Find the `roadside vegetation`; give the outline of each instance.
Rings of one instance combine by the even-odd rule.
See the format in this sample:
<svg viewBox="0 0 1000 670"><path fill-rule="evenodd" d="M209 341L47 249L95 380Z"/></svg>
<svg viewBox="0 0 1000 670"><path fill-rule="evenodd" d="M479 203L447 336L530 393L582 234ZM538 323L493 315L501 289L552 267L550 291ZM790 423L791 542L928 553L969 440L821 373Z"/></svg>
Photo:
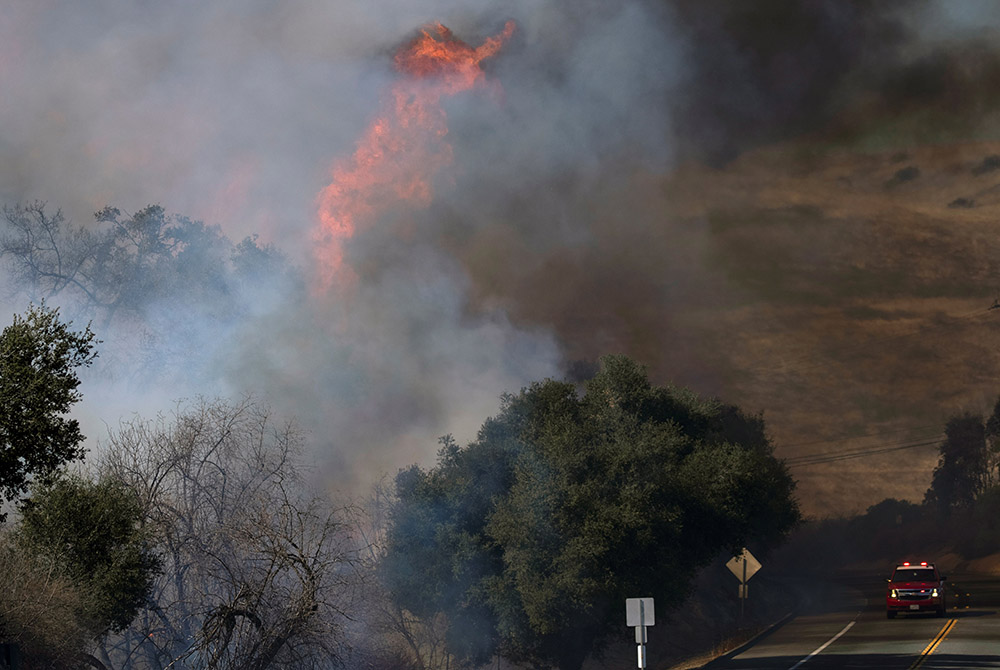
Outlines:
<svg viewBox="0 0 1000 670"><path fill-rule="evenodd" d="M797 530L790 544L781 551L789 565L808 565L820 569L833 569L880 562L888 563L905 560L934 560L941 555L951 555L955 561L971 561L1000 553L1000 398L989 416L966 413L955 415L947 421L939 448L939 460L923 500L916 502L889 498L869 507L864 514L848 518L834 518L806 521Z"/></svg>
<svg viewBox="0 0 1000 670"><path fill-rule="evenodd" d="M474 668L498 658L564 670L578 670L587 658L600 655L621 631L622 600L640 593L656 597L662 617L689 598L704 567L750 543L763 553L779 544L799 519L792 478L773 452L761 417L681 388L654 386L641 365L623 356L607 356L594 376L581 385L548 379L502 397L498 414L486 419L475 442L460 447L450 436L442 438L438 464L429 470L408 466L367 501L339 502L312 482L299 428L253 398L182 401L171 414L131 419L110 430L99 456L85 462L79 425L65 415L81 398L78 372L96 359L100 344L89 325L79 332L43 302L0 333L0 385L7 389L0 421L3 494L12 512L0 528L0 558L5 588L0 600L0 643L22 668L263 669L270 668ZM159 260L176 262L177 251Z"/></svg>
<svg viewBox="0 0 1000 670"><path fill-rule="evenodd" d="M699 570L721 554L733 555L749 542L765 548L776 546L798 520L793 481L782 463L773 457L762 419L715 400L702 399L685 390L652 386L641 366L623 356L602 358L600 371L586 383L582 395L569 383L545 380L504 398L499 414L485 421L476 440L463 448L445 437L436 467L426 471L414 466L399 473L380 573L392 602L421 621L442 621L444 641L456 667L476 666L497 655L534 666L578 670L589 655L600 652L613 632L621 634L623 602L640 592L653 597L665 614L688 598Z"/></svg>

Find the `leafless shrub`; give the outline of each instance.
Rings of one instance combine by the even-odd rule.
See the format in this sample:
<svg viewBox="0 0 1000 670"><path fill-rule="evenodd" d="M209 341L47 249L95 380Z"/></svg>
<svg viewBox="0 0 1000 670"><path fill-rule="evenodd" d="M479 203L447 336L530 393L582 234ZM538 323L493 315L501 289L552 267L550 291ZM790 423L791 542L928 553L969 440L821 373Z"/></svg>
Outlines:
<svg viewBox="0 0 1000 670"><path fill-rule="evenodd" d="M0 641L17 644L26 660L33 666L58 669L75 667L89 636L78 615L81 605L79 594L67 578L60 574L54 563L43 557L19 550L6 532L0 536Z"/></svg>
<svg viewBox="0 0 1000 670"><path fill-rule="evenodd" d="M266 409L249 398L237 403L201 401L166 420L127 422L111 436L101 468L134 489L145 504L147 523L154 527L165 567L156 587L154 599L127 632L103 645L104 660L114 667L261 670L278 667L313 668L339 666L346 647L344 628L357 596L356 555L348 510L336 507L324 496L308 494L299 459L300 438L293 423L278 424Z"/></svg>

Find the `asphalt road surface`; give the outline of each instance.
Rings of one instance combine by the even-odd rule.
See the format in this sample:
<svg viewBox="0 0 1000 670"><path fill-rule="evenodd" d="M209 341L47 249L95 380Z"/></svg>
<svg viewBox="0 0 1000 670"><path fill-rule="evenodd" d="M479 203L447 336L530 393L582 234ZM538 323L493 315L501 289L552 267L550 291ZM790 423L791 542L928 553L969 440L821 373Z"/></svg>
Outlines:
<svg viewBox="0 0 1000 670"><path fill-rule="evenodd" d="M746 646L705 666L712 670L744 669L803 670L843 668L858 669L941 670L945 669L1000 668L1000 577L955 574L948 576L948 611L943 619L933 613L905 614L891 620L886 618L884 604L885 578L878 576L849 576L818 586L814 583L801 586L805 600L800 614Z"/></svg>

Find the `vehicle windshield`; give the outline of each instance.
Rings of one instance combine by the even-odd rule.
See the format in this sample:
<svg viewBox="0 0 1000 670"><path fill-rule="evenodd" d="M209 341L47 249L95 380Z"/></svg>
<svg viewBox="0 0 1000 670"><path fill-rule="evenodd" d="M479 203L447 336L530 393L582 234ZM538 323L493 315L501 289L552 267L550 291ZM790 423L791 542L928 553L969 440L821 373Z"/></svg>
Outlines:
<svg viewBox="0 0 1000 670"><path fill-rule="evenodd" d="M894 573L892 579L893 582L937 581L934 572L933 568L897 568Z"/></svg>

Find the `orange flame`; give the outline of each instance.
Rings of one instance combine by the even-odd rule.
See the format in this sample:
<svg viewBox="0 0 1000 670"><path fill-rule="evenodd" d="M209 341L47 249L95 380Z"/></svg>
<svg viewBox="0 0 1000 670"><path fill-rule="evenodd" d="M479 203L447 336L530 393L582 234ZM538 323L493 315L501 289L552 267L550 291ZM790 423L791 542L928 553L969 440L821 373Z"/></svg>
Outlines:
<svg viewBox="0 0 1000 670"><path fill-rule="evenodd" d="M397 52L394 58L395 68L404 75L391 89L387 107L369 126L349 159L339 161L333 166L331 183L319 193L318 204L320 225L317 236L321 283L326 289L335 281L349 281L354 274L343 266L343 242L353 236L358 227L372 224L380 210L393 202L426 207L432 201L432 177L452 161L451 146L443 139L448 132L446 114L440 103L443 97L471 89L486 80L480 62L496 53L514 32L514 23L509 21L502 32L474 48L456 38L448 28L438 23L423 29L418 37Z"/></svg>

